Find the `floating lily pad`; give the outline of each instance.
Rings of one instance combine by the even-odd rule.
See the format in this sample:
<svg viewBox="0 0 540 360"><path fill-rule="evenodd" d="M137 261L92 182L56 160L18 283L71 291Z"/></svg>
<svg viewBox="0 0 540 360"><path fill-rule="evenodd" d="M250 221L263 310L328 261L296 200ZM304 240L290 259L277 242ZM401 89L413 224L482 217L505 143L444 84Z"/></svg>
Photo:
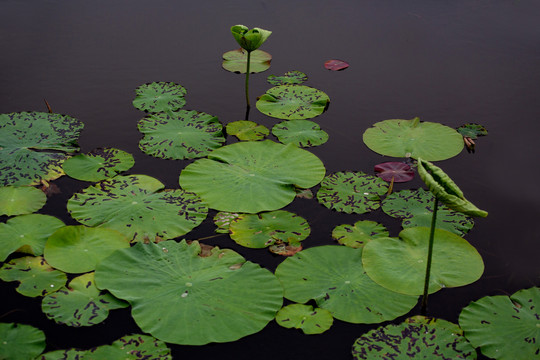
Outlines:
<svg viewBox="0 0 540 360"><path fill-rule="evenodd" d="M407 164L402 162L386 162L374 166L374 170L377 176L381 178L387 182L392 182L392 181L396 183L407 182L414 178L414 172L411 167Z"/></svg>
<svg viewBox="0 0 540 360"><path fill-rule="evenodd" d="M188 91L182 86L172 82L154 82L141 85L135 91L136 97L133 101L134 107L140 110L152 113L171 111L175 111L182 108L185 105L186 101L184 97Z"/></svg>
<svg viewBox="0 0 540 360"><path fill-rule="evenodd" d="M290 120L288 121L283 121L275 125L272 129L273 135L277 137L279 141L285 144L291 143L299 147L305 147L318 146L324 144L329 138L328 134L320 128L318 124L312 121L306 120Z"/></svg>
<svg viewBox="0 0 540 360"><path fill-rule="evenodd" d="M332 237L340 243L340 244L354 248L359 248L364 246L368 242L375 238L384 237L388 237L389 233L385 226L376 222L367 220L362 220L350 225L346 224L335 227L332 232Z"/></svg>
<svg viewBox="0 0 540 360"><path fill-rule="evenodd" d="M416 316L407 319L401 324L391 324L372 330L358 338L353 345L352 354L355 360L364 359L368 360L377 359L391 359L395 360L424 359L430 360L438 358L443 359L476 359L476 351L463 335L461 329L456 325L445 320L429 318L421 316Z"/></svg>
<svg viewBox="0 0 540 360"><path fill-rule="evenodd" d="M13 360L24 360L33 359L39 355L46 348L45 338L45 334L40 330L32 326L28 325L13 323L0 323L0 359Z"/></svg>
<svg viewBox="0 0 540 360"><path fill-rule="evenodd" d="M50 351L46 353L41 354L37 359L42 360L80 360L84 359L86 352L87 351L70 348L72 349Z"/></svg>
<svg viewBox="0 0 540 360"><path fill-rule="evenodd" d="M276 322L281 326L287 328L292 328L301 329L306 334L319 334L324 332L332 326L333 322L333 318L331 312L325 309L317 308L313 309L313 307L309 305L297 304L293 304L286 306L279 310L276 316Z"/></svg>
<svg viewBox="0 0 540 360"><path fill-rule="evenodd" d="M127 335L112 343L112 345L106 345L95 348L88 351L88 357L92 360L172 360L171 351L164 342L147 335Z"/></svg>
<svg viewBox="0 0 540 360"><path fill-rule="evenodd" d="M491 358L503 360L526 359L537 359L540 353L540 290L537 286L532 288L520 290L511 296L486 296L477 301L471 303L463 309L459 317L459 323L467 338L475 347L479 347L482 353Z"/></svg>
<svg viewBox="0 0 540 360"><path fill-rule="evenodd" d="M65 115L36 112L23 112L19 113L0 114L0 185L32 185L39 184L41 180L49 181L64 175L61 165L68 155L79 150L76 142L83 127L82 123L76 119Z"/></svg>
<svg viewBox="0 0 540 360"><path fill-rule="evenodd" d="M289 243L281 240L277 240L274 244L269 247L269 251L275 254L283 256L291 256L297 253L303 249L303 248L300 242L293 239L291 239Z"/></svg>
<svg viewBox="0 0 540 360"><path fill-rule="evenodd" d="M29 214L37 211L45 205L47 199L45 193L37 188L26 186L6 186L4 187L0 187L0 215L5 215L9 216L25 214Z"/></svg>
<svg viewBox="0 0 540 360"><path fill-rule="evenodd" d="M245 74L247 65L247 51L241 48L235 50L229 51L223 54L223 58L222 67L226 70L232 72ZM269 69L272 56L267 52L260 50L255 50L251 52L250 61L250 73L258 73L263 72Z"/></svg>
<svg viewBox="0 0 540 360"><path fill-rule="evenodd" d="M274 85L301 84L309 79L306 74L302 72L298 71L290 71L285 73L285 74L281 76L271 75L267 77L267 81L271 84Z"/></svg>
<svg viewBox="0 0 540 360"><path fill-rule="evenodd" d="M380 206L380 195L385 194L388 190L388 186L385 181L377 177L360 172L336 172L325 177L321 184L321 186L317 193L317 200L327 208L346 213L355 213L359 214L378 209Z"/></svg>
<svg viewBox="0 0 540 360"><path fill-rule="evenodd" d="M487 130L483 125L471 123L468 123L457 128L457 130L462 136L467 137L468 137L474 140L481 136L485 136L489 134Z"/></svg>
<svg viewBox="0 0 540 360"><path fill-rule="evenodd" d="M370 149L380 154L393 157L411 157L415 159L420 157L427 160L432 161L444 160L455 156L461 152L464 146L462 137L456 130L438 123L426 122L421 122L418 117L411 120L396 119L386 120L376 123L370 128L365 131L363 135L363 141Z"/></svg>
<svg viewBox="0 0 540 360"><path fill-rule="evenodd" d="M198 242L192 242L190 246L183 240L179 243L172 241L165 241L158 244L148 244L138 243L128 249L118 250L98 265L95 276L97 287L108 290L118 298L127 300L132 305L132 316L142 330L163 341L176 344L201 345L213 342L230 342L259 331L273 319L277 311L281 308L283 291L281 285L272 273L246 260L232 250L214 248L209 256L203 257L199 256L201 250Z"/></svg>
<svg viewBox="0 0 540 360"><path fill-rule="evenodd" d="M138 124L138 129L144 136L139 143L140 149L146 154L160 158L171 159L191 159L205 156L214 149L220 147L225 140L222 132L223 128L221 124L216 117L202 112L182 110L175 112L162 113L151 115L141 120Z"/></svg>
<svg viewBox="0 0 540 360"><path fill-rule="evenodd" d="M307 188L317 185L324 177L325 169L321 160L311 153L292 145L283 145L267 140L255 142L242 142L225 146L215 150L205 159L200 159L187 166L182 172L179 179L180 185L183 189L198 194L209 207L217 210L230 212L253 213L276 210L281 208L293 201L296 195L295 186L301 188Z"/></svg>
<svg viewBox="0 0 540 360"><path fill-rule="evenodd" d="M263 125L258 124L252 121L241 120L239 121L235 121L227 124L226 128L227 134L235 136L242 141L252 141L261 140L265 138L270 132L268 128Z"/></svg>
<svg viewBox="0 0 540 360"><path fill-rule="evenodd" d="M257 100L256 105L257 109L266 115L276 118L292 120L299 119L307 119L316 117L324 112L330 101L328 95L317 89L301 85L280 85L270 89Z"/></svg>
<svg viewBox="0 0 540 360"><path fill-rule="evenodd" d="M131 175L129 176L117 176L87 188L81 192L73 195L68 201L67 208L71 215L82 224L93 227L99 226L119 231L132 240L148 240L153 241L157 238L168 239L184 235L200 224L207 216L207 209L197 196L179 189L171 190L162 190L165 186L154 178L144 175Z"/></svg>
<svg viewBox="0 0 540 360"><path fill-rule="evenodd" d="M334 318L353 323L377 323L393 319L407 313L416 305L418 297L399 294L386 289L372 281L366 274L362 266L362 248L354 249L349 247L329 245L306 249L284 260L274 272L284 287L285 297L298 303L305 303L313 298L319 307L330 311Z"/></svg>
<svg viewBox="0 0 540 360"><path fill-rule="evenodd" d="M230 233L229 227L230 227L231 222L235 220L241 214L237 213L223 212L218 212L214 217L213 221L217 227L218 228L214 231L217 233Z"/></svg>
<svg viewBox="0 0 540 360"><path fill-rule="evenodd" d="M340 71L345 69L349 67L349 64L346 62L342 60L338 60L334 59L333 60L329 60L324 63L324 67L329 70L336 71Z"/></svg>
<svg viewBox="0 0 540 360"><path fill-rule="evenodd" d="M134 159L132 155L124 151L113 148L98 148L87 154L80 154L68 159L63 163L62 167L66 174L73 178L84 181L99 181L116 176L120 173L128 170L134 166Z"/></svg>
<svg viewBox="0 0 540 360"><path fill-rule="evenodd" d="M403 230L399 235L400 239L392 238L384 238L374 239L365 245L362 260L365 270L371 279L388 289L404 294L413 295L419 295L423 293L424 287L430 228L424 227L416 227ZM479 279L483 273L484 265L481 257L477 250L464 239L453 233L439 229L435 229L435 234L429 288L429 293L433 293L445 287L454 287L467 285Z"/></svg>

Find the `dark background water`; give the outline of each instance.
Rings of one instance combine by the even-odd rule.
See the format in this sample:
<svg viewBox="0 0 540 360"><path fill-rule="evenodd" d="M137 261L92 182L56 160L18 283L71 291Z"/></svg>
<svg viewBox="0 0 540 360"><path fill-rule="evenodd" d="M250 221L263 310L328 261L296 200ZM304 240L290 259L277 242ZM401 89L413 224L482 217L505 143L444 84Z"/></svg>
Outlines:
<svg viewBox="0 0 540 360"><path fill-rule="evenodd" d="M464 0L442 1L423 0L247 1L141 1L0 1L0 113L36 110L45 112L44 97L55 111L78 118L86 124L79 142L84 153L98 147L116 147L134 154L136 165L130 172L154 176L171 188L177 188L180 171L189 161L166 161L147 156L138 149L137 121L145 115L131 106L135 88L145 82L175 81L188 89L186 108L201 111L217 116L223 124L244 119L243 77L221 69L221 54L238 47L228 29L237 23L274 31L261 49L273 54L271 70L251 77L251 101L271 87L264 79L296 69L309 75L308 85L326 92L332 100L328 111L315 119L330 136L328 143L310 150L324 161L328 173L344 170L372 171L374 165L390 159L371 152L362 142L362 133L373 123L387 119L416 117L454 127L471 122L486 125L490 135L479 139L475 155L463 151L458 157L438 163L456 182L472 202L489 212L488 218L476 220L475 228L465 237L483 256L486 266L483 278L463 288L444 289L430 297L429 314L455 322L463 306L483 296L507 294L540 284L539 248L538 133L540 117L540 3L536 0ZM201 346L171 346L175 359L349 359L353 340L376 325L358 325L337 321L324 335L310 336L270 323L263 331L232 343ZM139 331L126 310L115 310L103 324L88 328L75 329L56 325L40 312L40 300L18 296L15 283L2 283L1 321L33 324L46 332L48 351L73 347L86 348L109 343L126 334ZM313 230L303 247L332 244L331 231L335 226L365 219L380 221L397 237L400 224L379 211L366 215L346 215L329 211L315 201L298 199L286 208L308 219ZM63 192L52 197L40 212L55 215L68 224L75 224L64 208L68 197L89 184L63 177L55 182ZM282 259L265 251L239 247L225 235L206 242L235 250L272 271ZM324 61L337 58L350 62L350 69L332 73L323 68ZM187 238L193 239L213 235L212 215ZM250 119L270 127L278 122L252 109ZM423 186L418 179L397 189Z"/></svg>

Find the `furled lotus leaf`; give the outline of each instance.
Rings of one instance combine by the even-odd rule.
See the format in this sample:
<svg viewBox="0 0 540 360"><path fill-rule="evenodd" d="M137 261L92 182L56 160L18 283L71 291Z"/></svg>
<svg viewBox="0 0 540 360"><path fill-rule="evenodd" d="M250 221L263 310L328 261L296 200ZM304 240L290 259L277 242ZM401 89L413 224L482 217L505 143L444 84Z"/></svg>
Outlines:
<svg viewBox="0 0 540 360"><path fill-rule="evenodd" d="M184 97L188 91L182 86L172 82L154 82L141 85L135 91L136 96L133 102L134 107L140 110L152 113L171 111L175 111L183 107L186 102Z"/></svg>
<svg viewBox="0 0 540 360"><path fill-rule="evenodd" d="M380 164L375 165L374 170L379 177L388 182L392 182L398 183L410 181L414 178L414 172L411 167L407 164L402 162L385 162Z"/></svg>
<svg viewBox="0 0 540 360"><path fill-rule="evenodd" d="M99 264L96 270L95 278L98 288L109 290L114 296L128 301L132 307L132 316L142 330L163 341L176 344L201 345L213 342L230 342L259 331L273 319L277 311L281 308L283 292L281 285L272 273L256 264L246 261L243 257L231 250L214 248L209 256L199 257L201 250L198 242L192 242L190 246L183 240L179 243L171 240L158 243L138 243L128 249L118 250Z"/></svg>
<svg viewBox="0 0 540 360"><path fill-rule="evenodd" d="M459 326L442 319L438 319L416 316L406 319L402 324L391 324L369 331L356 340L352 349L352 355L355 360L366 359L424 359L429 360L438 358L443 359L476 359L476 351L463 335Z"/></svg>
<svg viewBox="0 0 540 360"><path fill-rule="evenodd" d="M41 360L81 360L85 358L86 351L72 348L71 349L50 351L42 354L36 359Z"/></svg>
<svg viewBox="0 0 540 360"><path fill-rule="evenodd" d="M183 235L190 231L201 223L206 217L208 209L203 205L198 197L181 189L169 190L162 190L164 185L156 179L145 175L132 175L128 176L117 176L87 188L73 195L68 201L67 208L71 215L82 224L93 227L98 226L119 231L132 240L148 240L153 241L157 238L168 239Z"/></svg>
<svg viewBox="0 0 540 360"><path fill-rule="evenodd" d="M246 73L247 63L247 51L242 49L237 49L226 52L222 55L223 59L222 66L225 70L236 73ZM254 50L250 56L250 73L258 73L263 72L269 69L272 58L271 54L261 50Z"/></svg>
<svg viewBox="0 0 540 360"><path fill-rule="evenodd" d="M462 136L471 138L472 139L476 139L480 136L484 136L488 135L488 132L486 128L482 125L472 123L468 123L457 128L457 130Z"/></svg>
<svg viewBox="0 0 540 360"><path fill-rule="evenodd" d="M127 303L117 299L110 294L97 289L94 282L94 273L87 273L71 280L68 286L62 288L54 293L46 295L42 300L42 309L48 318L55 321L56 323L74 327L91 326L102 322L108 317L109 311L119 308L128 307Z"/></svg>
<svg viewBox="0 0 540 360"><path fill-rule="evenodd" d="M129 335L123 337L109 345L100 346L93 349L88 350L88 358L92 360L163 360L172 360L171 351L164 342L147 335Z"/></svg>
<svg viewBox="0 0 540 360"><path fill-rule="evenodd" d="M384 238L374 239L365 245L362 260L366 272L372 280L390 290L404 294L413 295L423 294L426 269L425 259L427 258L430 228L424 227L415 227L402 230L399 235L400 239L394 238ZM480 278L484 269L482 258L475 248L464 239L453 233L439 229L435 230L429 288L429 293L434 293L442 288L462 286L472 283Z"/></svg>
<svg viewBox="0 0 540 360"><path fill-rule="evenodd" d="M229 227L230 227L231 222L235 220L241 214L237 213L223 212L219 212L214 216L213 220L217 228L215 231L217 233L230 233Z"/></svg>
<svg viewBox="0 0 540 360"><path fill-rule="evenodd" d="M126 171L133 167L134 163L134 159L132 155L124 151L114 148L98 148L87 154L79 154L68 159L63 163L62 167L66 174L73 178L84 181L101 181L115 176L122 172Z"/></svg>
<svg viewBox="0 0 540 360"><path fill-rule="evenodd" d="M61 167L62 162L69 156L65 153L72 153L79 150L76 142L83 127L82 123L76 119L65 115L36 112L23 112L19 113L0 114L0 185L32 185L39 184L41 180L53 180L65 174Z"/></svg>
<svg viewBox="0 0 540 360"><path fill-rule="evenodd" d="M29 214L37 211L45 205L47 199L45 193L37 188L26 186L6 186L4 187L0 187L0 215L5 215L9 216L25 214Z"/></svg>
<svg viewBox="0 0 540 360"><path fill-rule="evenodd" d="M253 248L264 248L273 245L277 242L290 243L297 243L309 236L310 232L310 227L305 219L293 213L281 210L254 214L242 214L232 221L229 228L231 233L230 236L234 241L243 246Z"/></svg>
<svg viewBox="0 0 540 360"><path fill-rule="evenodd" d="M317 200L327 208L346 213L355 213L359 214L378 209L380 206L380 195L385 194L388 190L388 186L385 181L377 177L360 172L336 172L325 177L321 184L321 186L317 193Z"/></svg>
<svg viewBox="0 0 540 360"><path fill-rule="evenodd" d="M329 60L324 63L324 67L329 70L336 71L340 71L345 69L349 67L349 64L346 62L342 60L332 59L334 60Z"/></svg>
<svg viewBox="0 0 540 360"><path fill-rule="evenodd" d="M0 323L0 337L1 341L0 346L0 359L13 360L24 360L33 359L39 355L46 348L45 338L45 334L40 330L32 326L28 325L13 323Z"/></svg>
<svg viewBox="0 0 540 360"><path fill-rule="evenodd" d="M376 222L367 220L356 221L353 225L344 224L346 225L340 225L334 228L332 232L332 237L340 243L340 244L354 248L359 248L364 246L368 242L375 238L384 237L388 237L389 233L385 226Z"/></svg>
<svg viewBox="0 0 540 360"><path fill-rule="evenodd" d="M244 120L236 121L227 124L226 128L227 134L235 136L242 141L250 141L261 140L265 138L270 132L268 128L263 125L258 124L252 121Z"/></svg>
<svg viewBox="0 0 540 360"><path fill-rule="evenodd" d="M305 147L318 146L324 144L329 138L328 134L320 128L318 124L309 120L290 120L286 121L283 121L275 125L272 129L272 134L277 137L279 141L285 144L291 143L299 147Z"/></svg>
<svg viewBox="0 0 540 360"><path fill-rule="evenodd" d="M537 359L540 353L540 288L535 287L527 289L520 290L511 296L487 296L471 303L463 309L459 317L459 323L467 338L475 347L479 347L482 353L491 358L503 360L526 359Z"/></svg>
<svg viewBox="0 0 540 360"><path fill-rule="evenodd" d="M370 128L365 131L363 135L363 142L372 150L383 155L395 157L411 157L415 159L420 157L430 161L444 160L455 156L461 152L464 145L462 136L456 130L438 123L426 122L421 122L418 117L411 120L396 119L386 120L376 123Z"/></svg>
<svg viewBox="0 0 540 360"><path fill-rule="evenodd" d="M4 264L0 269L0 279L7 281L19 281L20 284L16 291L25 296L32 297L43 296L56 291L62 287L67 282L67 277L65 273L54 269L46 263L43 257L36 257L29 256L18 258Z"/></svg>
<svg viewBox="0 0 540 360"><path fill-rule="evenodd" d="M330 311L334 318L353 323L377 323L393 319L410 311L417 304L418 297L395 293L377 284L370 279L365 272L362 265L362 248L357 249L341 246L330 245L306 249L284 260L277 268L275 274L281 282L284 288L286 298L299 303L305 303L313 298L319 307Z"/></svg>
<svg viewBox="0 0 540 360"><path fill-rule="evenodd" d="M217 117L201 112L182 110L175 112L162 113L150 115L138 122L138 129L144 136L139 143L139 148L146 154L160 158L171 159L189 159L203 157L207 155L212 150L221 146L225 139L222 132L223 128Z"/></svg>
<svg viewBox="0 0 540 360"><path fill-rule="evenodd" d="M486 217L488 213L478 208L464 197L463 193L447 174L440 168L429 162L419 158L418 161L418 171L419 175L426 184L435 197L448 207L452 209L473 217Z"/></svg>
<svg viewBox="0 0 540 360"><path fill-rule="evenodd" d="M419 226L430 227L433 213L433 207L434 195L430 192L420 188L416 190L402 190L389 195L382 201L381 205L383 212L390 216L403 219L402 227L407 228ZM460 212L450 209L443 205L439 205L437 213L436 223L436 227L442 229L449 231L461 236L467 233L474 225L473 219Z"/></svg>
<svg viewBox="0 0 540 360"><path fill-rule="evenodd" d="M243 25L236 25L231 27L231 32L233 36L239 45L244 49L251 52L259 48L268 38L272 32L270 31L255 27L256 28L250 29Z"/></svg>
<svg viewBox="0 0 540 360"><path fill-rule="evenodd" d="M331 312L325 309L318 308L314 309L312 305L294 304L286 306L279 310L276 316L276 322L281 326L288 328L292 328L301 329L306 334L319 334L324 332L332 326L333 322L333 318Z"/></svg>
<svg viewBox="0 0 540 360"><path fill-rule="evenodd" d="M92 228L81 225L75 226L66 226L59 229L48 238L44 251L44 256L49 265L55 268L68 273L82 273L94 270L97 264L116 250L129 247L130 243L128 238L120 232L111 229L103 228Z"/></svg>
<svg viewBox="0 0 540 360"><path fill-rule="evenodd" d="M210 153L207 159L200 159L187 166L182 172L179 179L180 185L183 189L198 194L209 207L217 210L230 212L253 213L276 210L285 206L294 200L296 194L295 187L308 188L316 185L323 179L325 172L324 164L314 154L290 144L286 146L267 140L255 142L241 142L219 148Z"/></svg>
<svg viewBox="0 0 540 360"><path fill-rule="evenodd" d="M306 74L302 72L298 71L290 71L281 76L270 75L266 78L268 82L273 85L284 85L301 84L309 79Z"/></svg>
<svg viewBox="0 0 540 360"><path fill-rule="evenodd" d="M41 214L31 214L14 217L10 219L5 223L0 223L0 261L4 261L11 254L16 251L34 255L42 255L45 244L49 236L64 225L62 221L55 217Z"/></svg>
<svg viewBox="0 0 540 360"><path fill-rule="evenodd" d="M275 118L291 120L300 119L307 119L316 117L324 112L330 101L328 95L317 89L302 85L280 85L270 89L257 100L256 105L257 109L264 114Z"/></svg>

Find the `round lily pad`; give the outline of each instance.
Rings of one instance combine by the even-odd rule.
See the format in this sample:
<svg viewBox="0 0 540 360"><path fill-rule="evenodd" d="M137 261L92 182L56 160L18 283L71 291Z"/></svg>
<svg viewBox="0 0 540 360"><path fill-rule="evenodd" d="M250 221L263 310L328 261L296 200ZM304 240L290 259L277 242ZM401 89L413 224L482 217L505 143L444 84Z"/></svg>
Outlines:
<svg viewBox="0 0 540 360"><path fill-rule="evenodd" d="M175 111L183 107L186 102L184 97L188 91L182 86L172 82L154 82L141 85L135 91L136 96L133 102L134 107L140 110L152 113L171 111Z"/></svg>
<svg viewBox="0 0 540 360"><path fill-rule="evenodd" d="M467 338L475 347L479 347L482 353L491 358L503 360L526 359L537 359L540 353L540 288L534 287L527 289L520 290L511 296L486 296L477 301L471 303L463 309L459 317L459 323Z"/></svg>
<svg viewBox="0 0 540 360"><path fill-rule="evenodd" d="M372 280L384 287L403 294L418 295L423 293L425 277L430 228L424 227L413 227L401 231L399 235L400 239L392 238L384 238L374 239L365 245L362 260L365 270ZM484 269L482 258L475 248L464 239L453 233L436 228L435 232L429 288L429 293L434 293L442 288L462 286L472 283L480 278Z"/></svg>
<svg viewBox="0 0 540 360"><path fill-rule="evenodd" d="M407 164L402 162L385 162L380 164L375 165L374 170L379 177L388 182L393 182L398 183L410 181L414 178L414 172L412 168Z"/></svg>
<svg viewBox="0 0 540 360"><path fill-rule="evenodd" d="M135 334L137 335L127 335L113 342L112 345L107 345L101 346L88 350L88 358L92 360L172 360L171 351L164 342L147 335Z"/></svg>
<svg viewBox="0 0 540 360"><path fill-rule="evenodd" d="M113 148L98 148L87 154L79 154L68 159L63 163L62 167L66 174L73 178L84 181L101 181L115 176L122 172L126 171L133 167L134 163L134 159L132 155L124 151Z"/></svg>
<svg viewBox="0 0 540 360"><path fill-rule="evenodd" d="M226 70L232 72L245 74L247 65L247 51L241 48L235 50L229 51L223 54L223 58L222 67ZM267 52L260 50L255 50L251 52L250 59L250 73L258 73L263 72L269 69L272 56Z"/></svg>
<svg viewBox="0 0 540 360"><path fill-rule="evenodd" d="M292 328L301 329L306 334L319 334L324 332L332 326L333 322L333 318L331 312L325 309L317 308L313 309L313 306L301 304L292 304L286 306L279 310L276 316L276 322L281 326L287 328Z"/></svg>
<svg viewBox="0 0 540 360"><path fill-rule="evenodd" d="M28 325L13 323L0 323L0 359L19 360L24 360L33 359L39 355L46 348L45 338L45 334L40 330L32 326Z"/></svg>
<svg viewBox="0 0 540 360"><path fill-rule="evenodd" d="M200 159L187 166L182 172L179 179L180 185L183 189L198 194L209 207L217 210L230 212L253 213L276 210L281 208L293 201L296 195L295 187L307 188L317 185L324 177L325 169L321 160L311 153L290 144L286 146L267 140L255 142L241 142L219 148L210 153L207 159Z"/></svg>
<svg viewBox="0 0 540 360"><path fill-rule="evenodd" d="M313 298L319 307L330 311L334 318L353 323L377 323L393 319L407 313L416 305L418 297L395 293L373 282L366 274L362 266L362 248L356 249L343 246L328 245L306 249L284 260L274 272L284 287L285 297L298 303L305 303Z"/></svg>
<svg viewBox="0 0 540 360"><path fill-rule="evenodd" d="M420 157L427 160L432 161L444 160L455 156L461 152L464 145L462 136L456 130L438 123L428 122L421 122L418 117L411 120L396 119L386 120L376 123L370 128L365 131L363 135L363 141L370 149L380 154L393 157L411 157L415 159Z"/></svg>
<svg viewBox="0 0 540 360"><path fill-rule="evenodd" d="M346 225L340 225L334 228L332 232L332 237L340 243L340 244L354 248L359 248L364 246L368 242L375 238L384 237L388 237L389 233L385 226L376 222L367 220L356 221L353 225L344 224Z"/></svg>
<svg viewBox="0 0 540 360"><path fill-rule="evenodd" d="M3 187L0 187L0 215L6 215L11 216L15 215L28 214L35 212L42 208L45 204L47 199L45 193L37 188L26 186L7 186Z"/></svg>
<svg viewBox="0 0 540 360"><path fill-rule="evenodd" d="M258 124L252 121L241 120L239 121L235 121L227 124L226 128L227 134L235 136L242 141L250 141L261 140L265 138L270 132L268 128L263 125Z"/></svg>
<svg viewBox="0 0 540 360"><path fill-rule="evenodd" d="M171 159L189 159L203 157L207 155L212 150L221 146L225 139L222 132L223 128L217 117L201 112L195 111L180 110L173 113L172 112L155 114L149 116L141 120L138 124L138 129L144 136L139 143L140 149L146 154L160 158Z"/></svg>
<svg viewBox="0 0 540 360"><path fill-rule="evenodd" d="M318 124L309 120L287 120L289 121L284 121L277 124L272 128L272 134L277 137L279 141L285 144L291 143L299 147L305 147L318 146L324 144L329 138L328 134L320 128Z"/></svg>
<svg viewBox="0 0 540 360"><path fill-rule="evenodd" d="M316 117L324 112L330 101L328 95L317 89L301 85L280 85L270 89L257 100L256 105L257 109L264 114L275 118L292 120L299 119L307 119Z"/></svg>
<svg viewBox="0 0 540 360"><path fill-rule="evenodd" d="M290 71L285 73L285 74L281 76L271 75L267 77L267 80L270 84L275 85L299 84L301 84L309 79L306 74L302 72L298 71Z"/></svg>
<svg viewBox="0 0 540 360"><path fill-rule="evenodd" d="M256 264L246 261L243 257L231 250L214 248L208 257L200 257L201 250L197 241L189 245L183 240L179 243L171 240L158 243L138 243L128 249L118 250L99 264L96 270L95 279L99 288L108 290L118 298L126 300L132 305L132 316L142 330L163 341L176 344L201 345L213 342L230 342L259 331L273 319L277 311L281 308L283 291L281 285L272 273Z"/></svg>

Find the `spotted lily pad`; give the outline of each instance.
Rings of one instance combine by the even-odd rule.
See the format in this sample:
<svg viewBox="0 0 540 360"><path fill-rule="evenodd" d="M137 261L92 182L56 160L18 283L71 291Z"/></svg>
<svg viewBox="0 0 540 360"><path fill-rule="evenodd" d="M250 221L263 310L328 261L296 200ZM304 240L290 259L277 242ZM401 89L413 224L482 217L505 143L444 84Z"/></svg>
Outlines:
<svg viewBox="0 0 540 360"><path fill-rule="evenodd" d="M375 165L374 170L379 177L388 182L396 182L394 183L408 182L414 178L414 172L411 167L407 164L402 162L385 162L380 164Z"/></svg>
<svg viewBox="0 0 540 360"><path fill-rule="evenodd" d="M133 102L134 107L140 110L152 113L171 111L175 111L182 108L186 102L184 97L188 91L182 86L172 82L154 82L141 85L135 90L136 96Z"/></svg>
<svg viewBox="0 0 540 360"><path fill-rule="evenodd" d="M50 113L32 112L23 112L19 113L0 114L0 185L32 185L39 184L41 180L53 180L65 174L61 167L62 162L72 153L79 150L76 142L83 127L82 123L74 118L64 115Z"/></svg>
<svg viewBox="0 0 540 360"><path fill-rule="evenodd" d="M0 215L6 215L11 216L15 215L28 214L35 212L42 208L45 204L47 199L45 193L37 188L26 186L7 186L3 187L0 187Z"/></svg>
<svg viewBox="0 0 540 360"><path fill-rule="evenodd" d="M332 232L332 237L340 243L340 244L354 248L359 248L364 246L368 242L375 238L384 237L388 237L389 233L385 226L376 222L367 220L362 220L350 225L346 224L335 227Z"/></svg>
<svg viewBox="0 0 540 360"><path fill-rule="evenodd" d="M483 125L471 123L468 123L457 128L457 130L462 136L467 137L474 140L481 136L485 136L489 134L487 130Z"/></svg>
<svg viewBox="0 0 540 360"><path fill-rule="evenodd" d="M212 150L221 146L225 139L222 132L223 128L221 124L216 117L202 112L182 110L175 112L162 113L151 115L141 120L138 124L138 129L144 136L139 143L140 149L146 154L160 158L171 159L189 159L203 157L207 155Z"/></svg>
<svg viewBox="0 0 540 360"><path fill-rule="evenodd" d="M270 89L257 100L256 105L257 109L266 115L276 118L292 120L299 119L307 119L316 117L324 112L330 101L329 97L323 92L317 89L301 85L280 85Z"/></svg>
<svg viewBox="0 0 540 360"><path fill-rule="evenodd" d="M280 142L287 144L291 143L299 147L308 147L322 145L328 140L328 134L320 128L318 124L309 120L289 120L287 121L283 121L275 125L272 129L273 135L277 137Z"/></svg>
<svg viewBox="0 0 540 360"><path fill-rule="evenodd" d="M128 335L121 338L112 343L112 345L105 345L88 350L88 357L92 360L172 360L171 351L164 342L147 335L135 334L137 335Z"/></svg>
<svg viewBox="0 0 540 360"><path fill-rule="evenodd" d="M85 358L86 351L72 348L71 349L61 350L56 350L41 354L37 359L40 360L81 360Z"/></svg>
<svg viewBox="0 0 540 360"><path fill-rule="evenodd" d="M270 132L268 128L263 125L258 124L252 121L241 120L239 121L235 121L227 124L226 128L227 134L235 136L242 141L250 141L261 140L265 138Z"/></svg>
<svg viewBox="0 0 540 360"><path fill-rule="evenodd" d="M279 310L276 316L276 322L281 326L288 328L292 328L301 329L306 334L319 334L324 332L332 326L333 322L333 318L331 312L325 309L317 308L313 309L313 306L301 304L292 304L286 306Z"/></svg>
<svg viewBox="0 0 540 360"><path fill-rule="evenodd" d="M302 72L298 71L290 71L285 73L285 74L281 76L271 75L267 77L267 80L270 84L275 85L299 84L301 84L309 79L306 74Z"/></svg>
<svg viewBox="0 0 540 360"><path fill-rule="evenodd" d="M134 159L132 155L124 151L113 148L98 148L87 154L80 154L70 158L65 161L62 166L66 174L73 178L84 181L100 181L117 175L122 172L126 171L133 167L134 163Z"/></svg>
<svg viewBox="0 0 540 360"><path fill-rule="evenodd" d="M13 360L24 360L33 359L39 355L46 348L45 338L45 334L40 330L32 326L28 325L13 323L0 323L0 359Z"/></svg>
<svg viewBox="0 0 540 360"><path fill-rule="evenodd" d="M247 65L247 51L241 48L223 53L223 58L222 67L226 70L232 72L245 74ZM258 73L263 72L269 69L272 56L267 52L260 50L255 50L251 52L250 59L250 73Z"/></svg>
<svg viewBox="0 0 540 360"><path fill-rule="evenodd" d="M346 213L355 213L359 214L378 209L380 206L380 195L385 194L388 190L388 186L385 181L377 177L360 172L336 172L325 177L321 184L321 186L317 193L317 200L327 208Z"/></svg>

